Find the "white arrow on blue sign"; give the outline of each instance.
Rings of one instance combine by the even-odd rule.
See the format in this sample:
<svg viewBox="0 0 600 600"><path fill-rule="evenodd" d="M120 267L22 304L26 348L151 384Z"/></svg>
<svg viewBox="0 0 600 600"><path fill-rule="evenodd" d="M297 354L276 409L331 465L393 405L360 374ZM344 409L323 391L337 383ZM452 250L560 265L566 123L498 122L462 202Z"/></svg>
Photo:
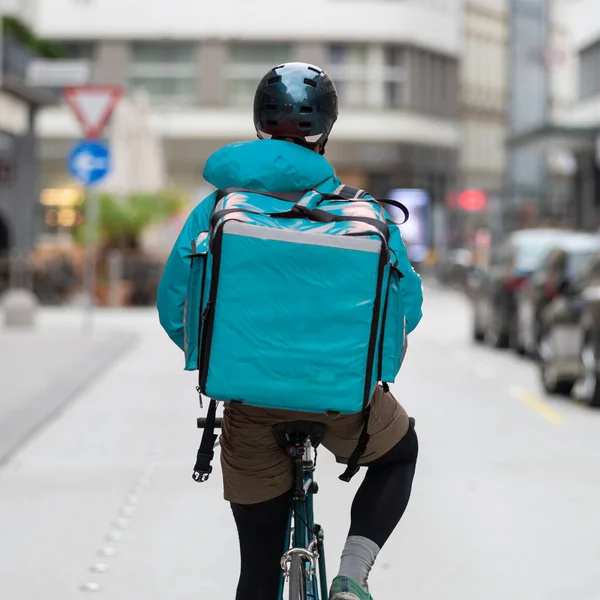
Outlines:
<svg viewBox="0 0 600 600"><path fill-rule="evenodd" d="M67 165L69 173L75 178L82 182L84 186L89 186L99 182L111 171L111 159L110 150L107 144L99 141L88 141L79 142L72 150L67 159Z"/></svg>

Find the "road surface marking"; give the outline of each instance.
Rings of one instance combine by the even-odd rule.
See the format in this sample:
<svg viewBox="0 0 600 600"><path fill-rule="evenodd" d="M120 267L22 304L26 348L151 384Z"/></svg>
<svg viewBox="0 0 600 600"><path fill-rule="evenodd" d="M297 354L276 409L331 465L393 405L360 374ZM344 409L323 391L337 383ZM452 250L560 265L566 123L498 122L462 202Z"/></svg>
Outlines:
<svg viewBox="0 0 600 600"><path fill-rule="evenodd" d="M560 424L564 421L563 416L556 411L546 402L530 392L521 388L511 388L511 395L519 400L528 406L542 417L555 424Z"/></svg>

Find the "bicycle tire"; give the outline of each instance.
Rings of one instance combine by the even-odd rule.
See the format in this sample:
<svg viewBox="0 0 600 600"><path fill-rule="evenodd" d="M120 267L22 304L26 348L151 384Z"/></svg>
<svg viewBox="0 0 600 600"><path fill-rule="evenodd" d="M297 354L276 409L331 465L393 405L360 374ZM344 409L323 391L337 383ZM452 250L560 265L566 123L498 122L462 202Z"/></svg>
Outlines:
<svg viewBox="0 0 600 600"><path fill-rule="evenodd" d="M289 600L307 600L306 595L306 584L304 564L304 560L299 555L293 555L291 559L289 570Z"/></svg>

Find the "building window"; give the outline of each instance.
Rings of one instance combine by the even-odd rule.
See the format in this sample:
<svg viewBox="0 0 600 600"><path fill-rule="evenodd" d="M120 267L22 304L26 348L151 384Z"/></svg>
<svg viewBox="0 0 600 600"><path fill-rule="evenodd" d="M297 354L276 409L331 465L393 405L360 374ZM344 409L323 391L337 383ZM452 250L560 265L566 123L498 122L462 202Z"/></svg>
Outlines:
<svg viewBox="0 0 600 600"><path fill-rule="evenodd" d="M292 48L290 43L235 43L230 46L229 53L229 63L227 73L227 93L228 103L235 106L243 106L247 107L252 105L258 84L264 75L273 67L290 61L292 57Z"/></svg>
<svg viewBox="0 0 600 600"><path fill-rule="evenodd" d="M367 99L367 49L366 45L346 44L334 44L329 47L327 66L327 71L334 81L339 95L341 106L350 107L365 106Z"/></svg>
<svg viewBox="0 0 600 600"><path fill-rule="evenodd" d="M195 44L191 42L134 42L131 47L131 59L128 76L128 85L130 89L142 88L147 91L152 101L189 103L194 101L196 96L196 75L197 71L196 50Z"/></svg>
<svg viewBox="0 0 600 600"><path fill-rule="evenodd" d="M584 99L600 94L600 42L599 42L583 50L580 54L580 90L581 98Z"/></svg>
<svg viewBox="0 0 600 600"><path fill-rule="evenodd" d="M407 52L405 48L397 46L386 46L384 52L384 106L387 108L398 108L407 106L408 102L408 81Z"/></svg>
<svg viewBox="0 0 600 600"><path fill-rule="evenodd" d="M85 60L94 61L96 45L94 42L70 41L65 42L59 42L59 45L64 48L69 59L78 60Z"/></svg>

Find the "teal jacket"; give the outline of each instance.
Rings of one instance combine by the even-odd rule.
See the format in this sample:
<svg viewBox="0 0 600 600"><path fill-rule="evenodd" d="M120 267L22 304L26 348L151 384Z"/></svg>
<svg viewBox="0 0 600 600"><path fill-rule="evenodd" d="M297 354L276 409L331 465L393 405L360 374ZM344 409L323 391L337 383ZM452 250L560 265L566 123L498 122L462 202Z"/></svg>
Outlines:
<svg viewBox="0 0 600 600"><path fill-rule="evenodd" d="M301 191L313 188L330 194L341 184L332 167L324 157L299 145L284 141L268 140L235 143L222 148L209 157L204 170L204 178L219 190L229 187L241 187L263 191ZM184 346L184 309L190 265L191 244L200 232L208 230L210 215L215 203L216 192L204 199L191 213L182 230L167 261L157 292L157 304L160 322L171 339L183 350ZM422 287L420 278L411 266L398 228L392 225L390 244L398 256L398 269L403 273L402 292L408 333L416 327L422 316Z"/></svg>

